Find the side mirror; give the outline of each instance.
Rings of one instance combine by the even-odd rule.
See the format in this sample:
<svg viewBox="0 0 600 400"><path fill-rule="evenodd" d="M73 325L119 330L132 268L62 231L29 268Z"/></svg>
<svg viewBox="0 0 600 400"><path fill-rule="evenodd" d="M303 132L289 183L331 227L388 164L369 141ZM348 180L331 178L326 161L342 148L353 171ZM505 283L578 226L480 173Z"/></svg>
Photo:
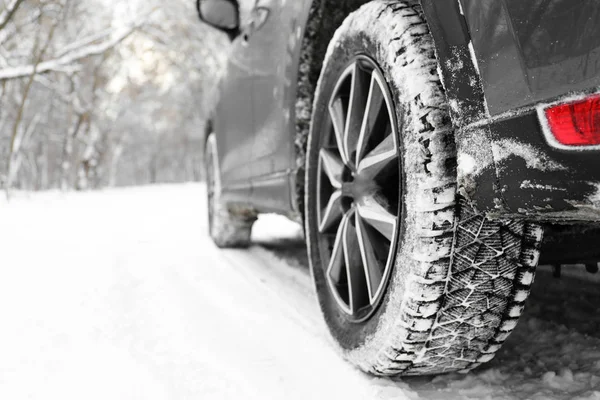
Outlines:
<svg viewBox="0 0 600 400"><path fill-rule="evenodd" d="M227 33L232 40L239 35L240 16L238 0L197 0L196 4L199 17L201 20L209 25Z"/></svg>

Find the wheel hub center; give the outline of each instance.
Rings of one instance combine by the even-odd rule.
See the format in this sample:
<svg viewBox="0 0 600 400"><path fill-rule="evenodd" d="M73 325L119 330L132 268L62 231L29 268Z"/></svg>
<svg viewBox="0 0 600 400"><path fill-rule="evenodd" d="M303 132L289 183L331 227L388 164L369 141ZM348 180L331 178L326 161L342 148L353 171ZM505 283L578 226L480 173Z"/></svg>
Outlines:
<svg viewBox="0 0 600 400"><path fill-rule="evenodd" d="M353 174L351 179L343 182L341 190L344 197L350 198L354 201L366 196L371 195L379 191L379 187L376 182L372 179L368 178L364 178L359 175L355 175Z"/></svg>

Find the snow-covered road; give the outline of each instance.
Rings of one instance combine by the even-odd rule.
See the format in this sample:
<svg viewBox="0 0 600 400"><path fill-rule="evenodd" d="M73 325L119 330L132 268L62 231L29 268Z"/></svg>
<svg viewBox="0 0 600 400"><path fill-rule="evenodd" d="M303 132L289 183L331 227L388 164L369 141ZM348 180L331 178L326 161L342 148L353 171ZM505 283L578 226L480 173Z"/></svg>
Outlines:
<svg viewBox="0 0 600 400"><path fill-rule="evenodd" d="M217 250L206 235L204 186L191 184L112 190L94 193L17 195L10 203L0 199L0 255L0 399L282 399L523 399L600 399L600 317L595 313L600 300L599 284L568 279L555 280L547 273L539 273L525 317L495 360L471 374L392 380L367 377L341 360L331 344L314 299L299 225L269 215L258 222L254 234L255 246L248 250Z"/></svg>

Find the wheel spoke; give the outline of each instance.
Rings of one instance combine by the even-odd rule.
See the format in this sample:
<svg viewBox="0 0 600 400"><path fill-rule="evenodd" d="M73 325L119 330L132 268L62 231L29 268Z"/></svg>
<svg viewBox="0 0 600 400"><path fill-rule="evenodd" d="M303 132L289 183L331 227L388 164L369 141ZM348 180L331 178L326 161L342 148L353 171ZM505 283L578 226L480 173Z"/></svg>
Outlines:
<svg viewBox="0 0 600 400"><path fill-rule="evenodd" d="M344 150L348 161L354 165L355 155L359 138L360 129L364 119L367 101L369 87L369 74L362 70L358 63L354 63L352 72L350 98L348 108L348 113L344 133Z"/></svg>
<svg viewBox="0 0 600 400"><path fill-rule="evenodd" d="M377 80L376 74L372 74L370 84L365 110L364 117L360 128L360 132L357 147L356 160L355 162L357 166L364 155L367 146L369 137L373 131L382 107L385 103L384 100L384 96Z"/></svg>
<svg viewBox="0 0 600 400"><path fill-rule="evenodd" d="M359 247L356 228L350 221L354 216L354 212L348 213L348 222L345 227L343 237L344 258L348 282L349 304L352 315L361 307L370 304L368 296L367 284Z"/></svg>
<svg viewBox="0 0 600 400"><path fill-rule="evenodd" d="M330 279L335 285L339 284L342 277L342 272L344 268L344 252L343 245L344 241L343 238L346 232L346 228L349 222L348 214L345 214L338 228L331 255L330 261L328 266L327 273Z"/></svg>
<svg viewBox="0 0 600 400"><path fill-rule="evenodd" d="M381 143L361 160L358 166L358 173L365 177L373 179L391 162L398 158L398 150L395 141L394 134L390 132Z"/></svg>
<svg viewBox="0 0 600 400"><path fill-rule="evenodd" d="M342 198L342 194L341 190L336 190L331 196L324 210L320 210L319 217L319 232L324 233L337 223L342 218L343 214L342 204L341 200Z"/></svg>
<svg viewBox="0 0 600 400"><path fill-rule="evenodd" d="M329 107L329 111L333 126L334 130L334 133L338 150L343 161L347 164L347 155L345 150L344 139L344 135L346 127L346 115L342 99L339 96L330 103Z"/></svg>
<svg viewBox="0 0 600 400"><path fill-rule="evenodd" d="M362 220L374 228L390 241L392 240L396 229L397 217L392 214L373 196L365 196L358 201L357 208L359 214Z"/></svg>
<svg viewBox="0 0 600 400"><path fill-rule="evenodd" d="M357 212L355 219L355 222L359 247L368 289L369 293L369 302L372 304L383 279L383 272L379 261L377 257L366 226Z"/></svg>
<svg viewBox="0 0 600 400"><path fill-rule="evenodd" d="M325 149L321 149L319 155L319 168L328 178L330 182L332 187L336 189L341 189L342 185L342 176L344 168L344 164L342 160L330 151Z"/></svg>

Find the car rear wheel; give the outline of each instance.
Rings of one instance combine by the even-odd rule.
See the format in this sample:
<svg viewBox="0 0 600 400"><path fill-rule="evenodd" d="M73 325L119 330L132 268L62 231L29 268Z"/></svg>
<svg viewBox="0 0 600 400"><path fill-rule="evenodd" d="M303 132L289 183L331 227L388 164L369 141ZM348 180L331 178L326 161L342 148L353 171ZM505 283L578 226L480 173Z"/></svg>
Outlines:
<svg viewBox="0 0 600 400"><path fill-rule="evenodd" d="M233 210L223 201L221 179L219 167L217 145L215 134L211 133L207 140L205 152L205 166L206 174L208 221L209 233L215 244L221 248L242 247L246 247L250 244L251 232L253 224L256 219L256 215L245 210Z"/></svg>
<svg viewBox="0 0 600 400"><path fill-rule="evenodd" d="M532 283L538 258L541 228L521 221L492 221L477 213L457 192L454 134L437 68L433 45L418 2L380 1L369 2L346 19L330 44L317 89L307 154L306 229L311 268L321 308L330 331L346 357L367 372L382 375L417 375L469 370L491 359L515 326Z"/></svg>

